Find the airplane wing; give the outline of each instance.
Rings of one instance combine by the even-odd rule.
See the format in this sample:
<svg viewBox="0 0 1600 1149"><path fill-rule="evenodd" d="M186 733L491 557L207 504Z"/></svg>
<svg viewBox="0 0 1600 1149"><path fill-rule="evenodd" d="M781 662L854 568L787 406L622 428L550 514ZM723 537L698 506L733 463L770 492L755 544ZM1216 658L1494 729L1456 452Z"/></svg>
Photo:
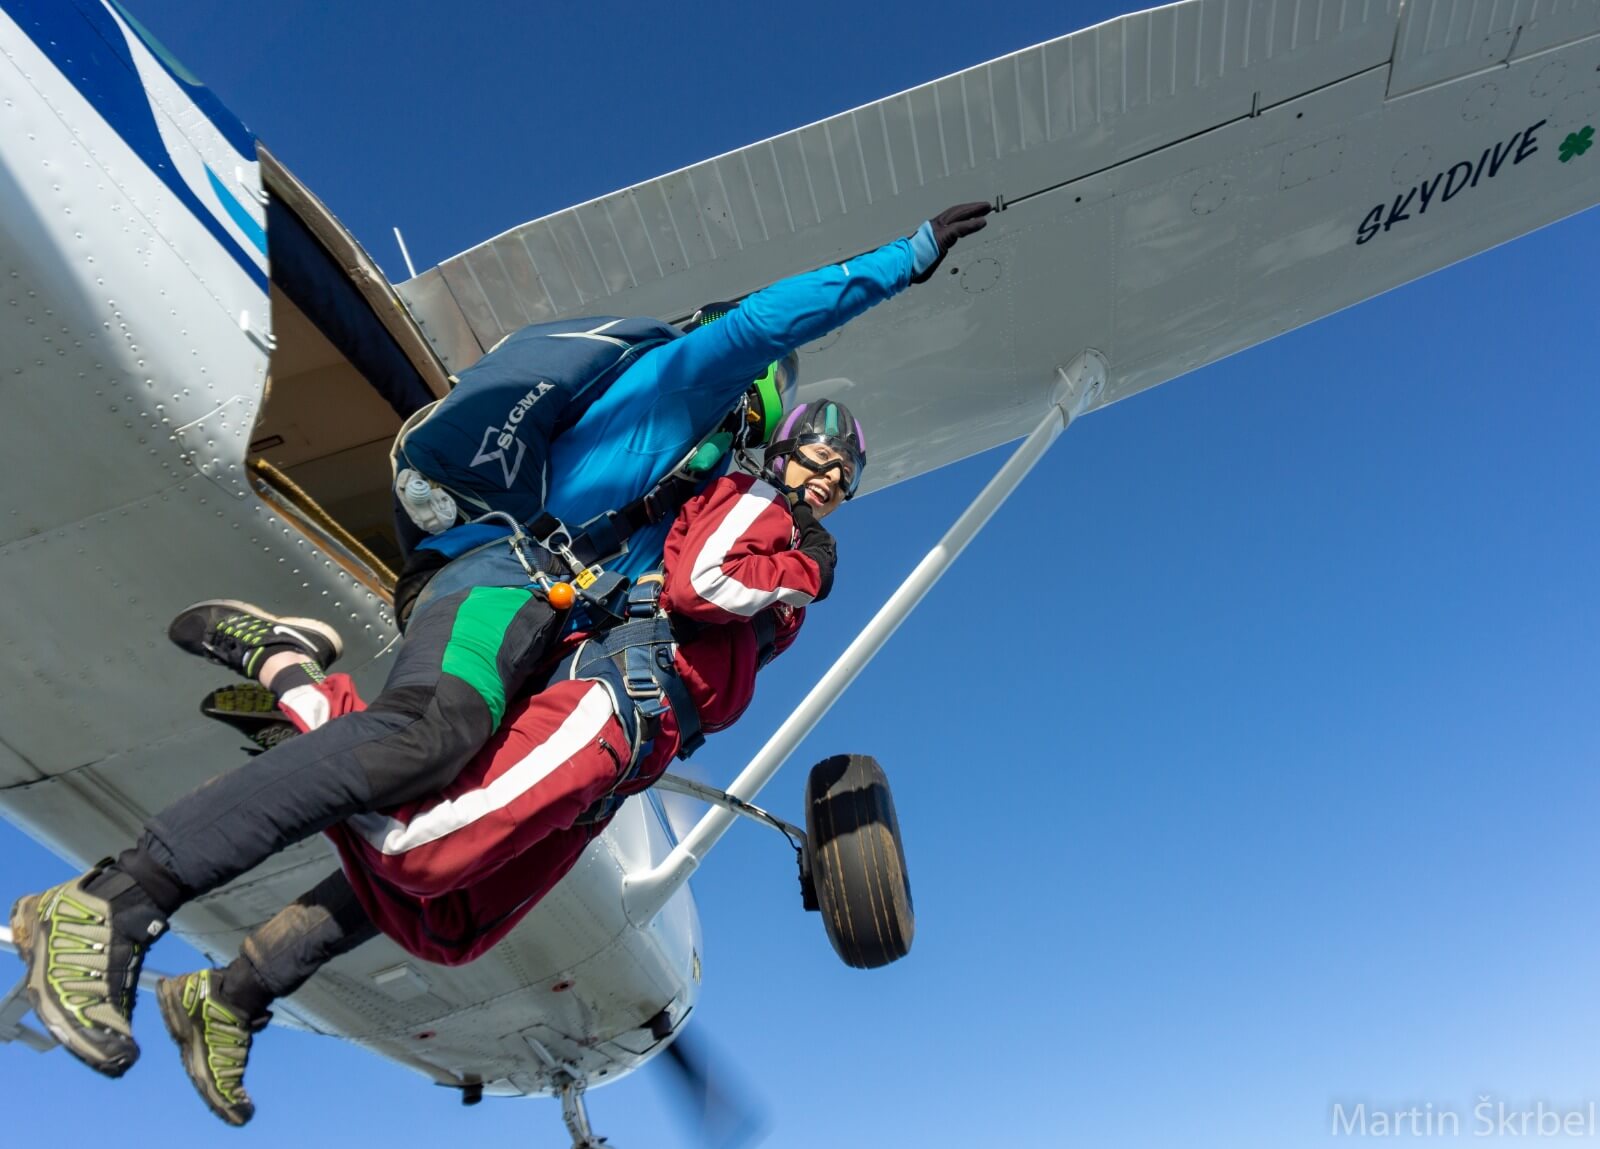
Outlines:
<svg viewBox="0 0 1600 1149"><path fill-rule="evenodd" d="M1600 3L1527 0L1192 0L1112 20L514 228L398 286L443 360L458 371L508 332L530 322L586 313L685 316L704 300L739 297L774 280L885 243L951 203L986 199L1004 206L986 231L957 248L938 278L805 349L801 375L809 390L846 399L874 434L867 490L905 479L1026 433L1047 399L1055 369L1091 346L1110 360L1104 406L1590 206L1600 200L1600 159L1571 154L1566 139L1600 123Z"/></svg>

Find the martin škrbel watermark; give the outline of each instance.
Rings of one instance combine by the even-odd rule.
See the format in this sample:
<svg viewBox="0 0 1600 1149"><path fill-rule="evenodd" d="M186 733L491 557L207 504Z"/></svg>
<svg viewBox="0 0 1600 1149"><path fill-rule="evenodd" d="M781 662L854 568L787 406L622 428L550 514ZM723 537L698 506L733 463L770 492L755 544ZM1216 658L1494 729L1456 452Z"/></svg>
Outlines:
<svg viewBox="0 0 1600 1149"><path fill-rule="evenodd" d="M1592 1100L1564 1106L1544 1101L1514 1102L1489 1094L1477 1094L1470 1106L1454 1106L1430 1102L1399 1106L1386 1106L1363 1101L1333 1101L1330 1111L1330 1134L1335 1137L1372 1138L1481 1137L1571 1138L1600 1138L1600 1106Z"/></svg>

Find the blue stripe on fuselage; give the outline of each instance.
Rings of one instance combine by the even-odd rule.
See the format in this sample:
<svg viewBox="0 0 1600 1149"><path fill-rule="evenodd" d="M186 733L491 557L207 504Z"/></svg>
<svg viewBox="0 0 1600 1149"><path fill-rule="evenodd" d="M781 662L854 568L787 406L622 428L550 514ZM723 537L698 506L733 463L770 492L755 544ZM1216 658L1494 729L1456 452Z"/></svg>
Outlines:
<svg viewBox="0 0 1600 1149"><path fill-rule="evenodd" d="M117 0L107 0L133 32L137 35L168 74L183 87L189 98L236 152L246 159L254 159L256 142L252 132L218 98L214 93L194 76ZM80 7L95 0L77 0Z"/></svg>
<svg viewBox="0 0 1600 1149"><path fill-rule="evenodd" d="M218 177L209 165L204 165L207 177L214 192L232 220L260 251L264 256L267 252L266 231L249 213Z"/></svg>
<svg viewBox="0 0 1600 1149"><path fill-rule="evenodd" d="M261 291L267 291L267 277L237 238L232 235L186 183L171 160L155 119L155 114L121 30L109 10L97 2L64 3L60 0L0 0L2 6L36 45L130 147L216 239Z"/></svg>

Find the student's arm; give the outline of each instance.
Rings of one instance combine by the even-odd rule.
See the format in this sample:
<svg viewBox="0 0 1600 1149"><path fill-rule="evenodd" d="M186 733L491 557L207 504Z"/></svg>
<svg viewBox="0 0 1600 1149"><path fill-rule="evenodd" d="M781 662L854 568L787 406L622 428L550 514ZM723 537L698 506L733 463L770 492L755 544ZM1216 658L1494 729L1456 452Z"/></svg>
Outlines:
<svg viewBox="0 0 1600 1149"><path fill-rule="evenodd" d="M701 622L715 624L747 621L764 609L780 604L800 608L819 598L833 578L832 538L818 526L810 530L810 546L795 548L795 521L786 500L772 486L743 474L722 478L684 507L667 543L664 601L669 611Z"/></svg>

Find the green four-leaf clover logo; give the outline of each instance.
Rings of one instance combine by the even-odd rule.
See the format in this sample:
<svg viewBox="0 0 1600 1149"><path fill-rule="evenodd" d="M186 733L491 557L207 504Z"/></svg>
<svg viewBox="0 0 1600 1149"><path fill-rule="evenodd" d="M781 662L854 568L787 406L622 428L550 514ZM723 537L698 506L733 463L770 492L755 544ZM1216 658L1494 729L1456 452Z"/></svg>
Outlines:
<svg viewBox="0 0 1600 1149"><path fill-rule="evenodd" d="M1587 125L1579 131L1571 133L1564 139L1559 148L1559 158L1561 163L1566 163L1576 156L1581 156L1591 147L1595 133L1593 125Z"/></svg>

